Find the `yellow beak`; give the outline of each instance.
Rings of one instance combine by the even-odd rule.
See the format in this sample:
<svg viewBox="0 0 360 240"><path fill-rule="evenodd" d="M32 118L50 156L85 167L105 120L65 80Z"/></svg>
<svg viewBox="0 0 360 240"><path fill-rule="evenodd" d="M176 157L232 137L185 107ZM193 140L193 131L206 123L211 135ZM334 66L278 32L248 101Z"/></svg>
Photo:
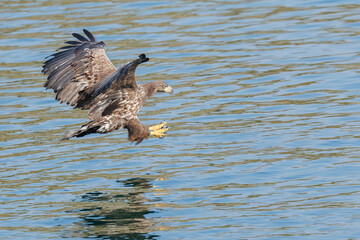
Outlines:
<svg viewBox="0 0 360 240"><path fill-rule="evenodd" d="M164 92L166 92L172 94L173 94L173 90L172 87L168 86L164 88Z"/></svg>

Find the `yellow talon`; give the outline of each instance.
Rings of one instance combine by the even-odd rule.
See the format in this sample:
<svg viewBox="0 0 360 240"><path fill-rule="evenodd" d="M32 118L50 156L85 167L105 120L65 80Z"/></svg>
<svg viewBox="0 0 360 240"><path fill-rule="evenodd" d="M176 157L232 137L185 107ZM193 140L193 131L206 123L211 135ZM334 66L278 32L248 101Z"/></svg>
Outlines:
<svg viewBox="0 0 360 240"><path fill-rule="evenodd" d="M165 133L167 132L168 128L166 125L166 122L163 122L160 124L149 127L150 133L150 135L153 135L159 138L164 138L166 134Z"/></svg>

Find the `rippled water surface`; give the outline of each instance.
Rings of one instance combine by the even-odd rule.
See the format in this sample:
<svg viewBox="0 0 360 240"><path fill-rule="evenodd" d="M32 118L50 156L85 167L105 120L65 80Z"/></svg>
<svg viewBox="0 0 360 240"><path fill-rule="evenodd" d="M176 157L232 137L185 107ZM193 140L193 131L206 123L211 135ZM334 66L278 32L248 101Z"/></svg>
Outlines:
<svg viewBox="0 0 360 240"><path fill-rule="evenodd" d="M360 3L355 0L333 1L326 0L312 1L305 0L283 1L258 0L210 1L101 1L91 2L79 0L14 0L2 1L0 15L0 96L1 180L0 239L98 238L103 239L357 239L360 235L360 160L360 85L359 81L360 57ZM126 141L127 133L123 130L104 135L94 135L67 141L59 141L62 135L87 121L86 113L55 101L53 92L44 90L45 77L40 73L44 58L71 38L71 32L81 32L85 27L107 44L108 57L118 66L136 58L141 53L145 53L152 59L137 69L138 82L162 80L175 88L175 95L158 94L149 100L138 115L144 124L151 125L166 119L170 129L165 139L151 138L136 146Z"/></svg>

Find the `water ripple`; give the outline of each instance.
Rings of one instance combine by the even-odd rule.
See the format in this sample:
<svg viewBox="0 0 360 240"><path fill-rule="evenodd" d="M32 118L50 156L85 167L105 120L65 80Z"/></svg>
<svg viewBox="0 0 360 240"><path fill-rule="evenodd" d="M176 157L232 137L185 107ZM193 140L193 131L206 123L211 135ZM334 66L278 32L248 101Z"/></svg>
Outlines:
<svg viewBox="0 0 360 240"><path fill-rule="evenodd" d="M312 239L354 239L358 237L359 202L359 160L359 86L357 82L359 71L359 4L355 1L294 1L282 2L262 0L252 1L102 1L45 1L3 1L0 13L2 21L0 43L0 133L1 219L0 236L9 239L69 238L164 239ZM63 134L86 122L86 113L55 102L53 92L42 89L45 77L40 73L43 59L69 39L72 32L79 32L86 27L107 44L107 53L116 66L120 66L145 52L152 60L137 70L137 81L163 80L175 88L175 94L171 96L158 94L148 101L138 116L147 126L167 119L170 128L166 139L150 139L137 146L128 144L126 131L122 131L67 141L58 141Z"/></svg>

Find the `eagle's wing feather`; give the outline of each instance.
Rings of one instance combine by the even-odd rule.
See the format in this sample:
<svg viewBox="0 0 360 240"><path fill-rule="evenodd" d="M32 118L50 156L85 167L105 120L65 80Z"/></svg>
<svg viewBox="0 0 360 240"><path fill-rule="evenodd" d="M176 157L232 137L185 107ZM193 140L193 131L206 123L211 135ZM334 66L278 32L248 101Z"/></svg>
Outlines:
<svg viewBox="0 0 360 240"><path fill-rule="evenodd" d="M88 31L84 29L84 32L88 39L81 35L76 33L72 35L80 41L69 41L65 43L70 44L70 45L60 48L61 51L49 56L50 58L44 64L42 72L48 76L47 80L44 86L48 89L50 88L57 92L56 99L71 105L76 105L79 99L79 93L85 89L95 85L99 82L107 78L107 76L116 71L116 67L111 62L107 56L105 50L105 44L102 42L97 42L94 36Z"/></svg>
<svg viewBox="0 0 360 240"><path fill-rule="evenodd" d="M91 86L88 87L81 92L80 91L80 96L76 106L83 109L88 109L95 105L99 104L100 102L106 100L103 98L113 98L114 92L117 94L119 92L121 93L123 89L127 89L129 92L137 90L137 86L135 78L135 71L138 65L149 60L145 54L140 54L139 58L126 64L121 68L115 72L111 73L104 79ZM130 96L127 97L131 100Z"/></svg>

